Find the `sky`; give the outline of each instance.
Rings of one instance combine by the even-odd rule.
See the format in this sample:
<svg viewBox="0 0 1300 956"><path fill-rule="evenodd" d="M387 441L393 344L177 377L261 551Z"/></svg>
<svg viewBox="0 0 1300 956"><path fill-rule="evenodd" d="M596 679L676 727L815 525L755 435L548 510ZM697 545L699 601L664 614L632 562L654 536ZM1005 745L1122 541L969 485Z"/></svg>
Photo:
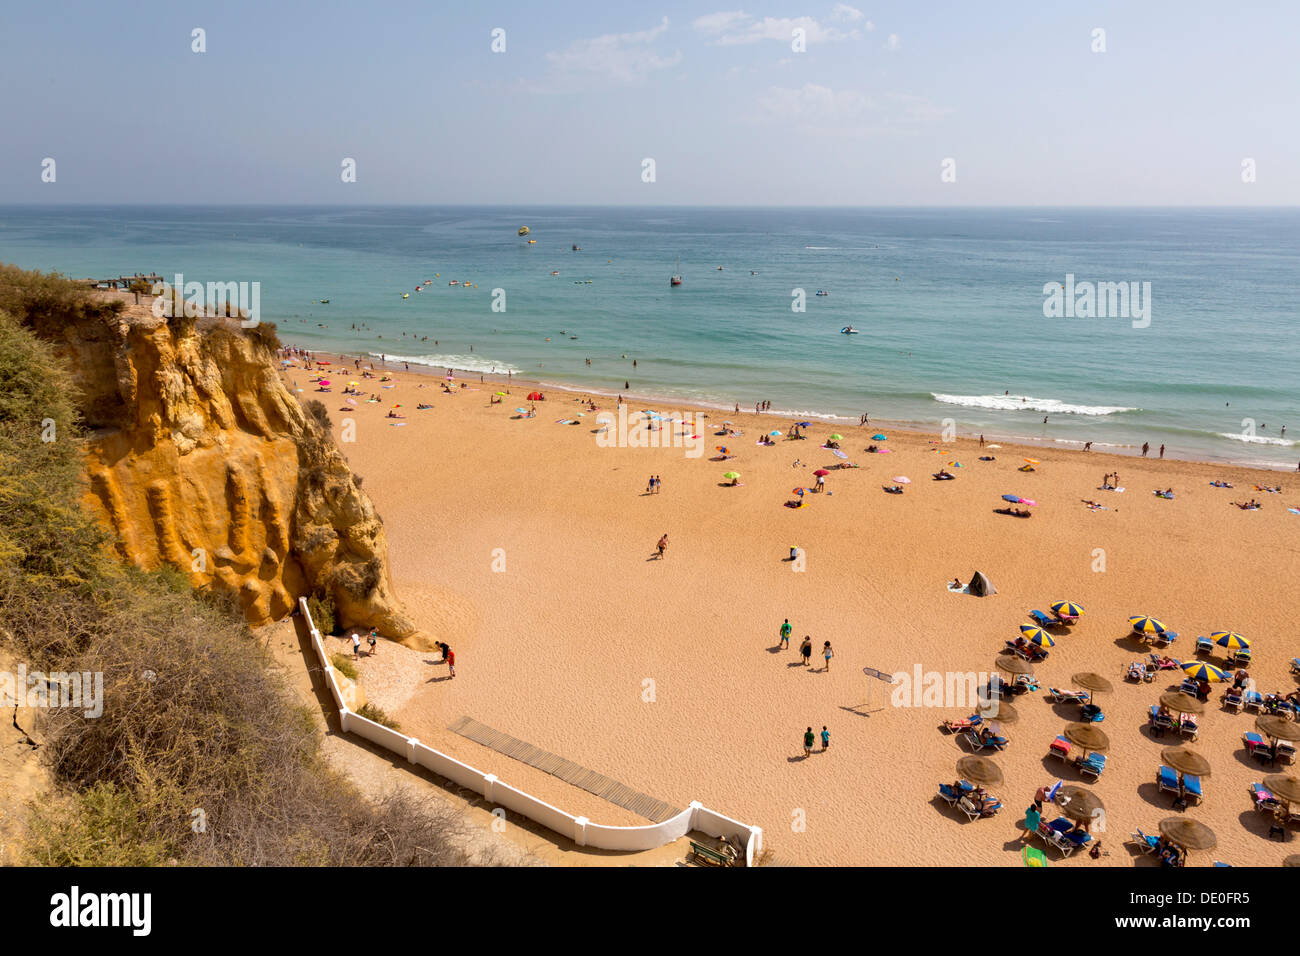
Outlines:
<svg viewBox="0 0 1300 956"><path fill-rule="evenodd" d="M506 3L140 0L131 4L12 0L0 14L0 203L571 204L791 206L986 205L1187 206L1300 205L1300 69L1296 55L1300 5L1293 2L954 2L840 3L833 0ZM344 161L355 161L355 181L344 182Z"/></svg>

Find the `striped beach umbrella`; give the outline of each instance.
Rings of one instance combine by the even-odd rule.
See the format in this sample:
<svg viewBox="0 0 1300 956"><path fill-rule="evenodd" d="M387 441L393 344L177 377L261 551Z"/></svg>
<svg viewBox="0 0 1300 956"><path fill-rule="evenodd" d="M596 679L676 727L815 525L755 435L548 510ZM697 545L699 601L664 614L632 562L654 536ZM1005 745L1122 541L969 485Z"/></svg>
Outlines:
<svg viewBox="0 0 1300 956"><path fill-rule="evenodd" d="M1043 647L1049 648L1053 646L1055 642L1053 638L1039 627L1027 624L1022 624L1019 629L1022 635L1030 642Z"/></svg>
<svg viewBox="0 0 1300 956"><path fill-rule="evenodd" d="M1134 616L1129 618L1129 622L1135 632L1139 633L1148 634L1160 633L1167 630L1166 626L1158 620L1145 616Z"/></svg>
<svg viewBox="0 0 1300 956"><path fill-rule="evenodd" d="M1084 614L1084 610L1081 606L1068 601L1057 601L1050 605L1051 610L1064 617L1080 617Z"/></svg>
<svg viewBox="0 0 1300 956"><path fill-rule="evenodd" d="M1224 670L1202 662L1190 662L1181 665L1181 669L1189 676L1196 680L1204 680L1212 683L1225 681L1229 676Z"/></svg>
<svg viewBox="0 0 1300 956"><path fill-rule="evenodd" d="M1232 650L1236 650L1250 647L1250 642L1241 635L1235 632L1221 631L1211 632L1211 637L1217 645Z"/></svg>

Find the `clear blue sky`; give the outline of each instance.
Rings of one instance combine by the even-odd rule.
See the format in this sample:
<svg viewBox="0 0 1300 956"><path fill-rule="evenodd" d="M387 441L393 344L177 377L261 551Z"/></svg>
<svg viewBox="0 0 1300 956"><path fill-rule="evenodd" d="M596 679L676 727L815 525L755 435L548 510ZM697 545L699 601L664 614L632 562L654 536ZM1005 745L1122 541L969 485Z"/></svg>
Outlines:
<svg viewBox="0 0 1300 956"><path fill-rule="evenodd" d="M1300 205L1300 62L1300 4L1201 2L1002 3L803 0L614 4L601 0L550 3L332 2L13 2L0 17L0 202L337 203L557 203L783 205ZM344 157L357 159L357 183L339 181ZM191 53L191 30L206 30L207 53ZM57 183L39 180L44 157L57 162ZM641 182L641 160L655 159L657 182ZM491 30L506 30L506 53L491 52ZM1105 29L1106 53L1092 53L1094 27ZM955 159L956 182L941 182L941 162ZM1257 182L1242 183L1241 164L1255 159ZM790 48L796 26L806 30L806 52Z"/></svg>

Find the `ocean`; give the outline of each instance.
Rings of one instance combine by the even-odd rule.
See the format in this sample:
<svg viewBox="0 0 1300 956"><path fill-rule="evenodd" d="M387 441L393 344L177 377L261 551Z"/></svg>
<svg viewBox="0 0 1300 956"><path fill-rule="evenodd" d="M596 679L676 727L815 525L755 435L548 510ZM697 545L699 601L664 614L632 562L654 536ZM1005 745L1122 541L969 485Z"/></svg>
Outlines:
<svg viewBox="0 0 1300 956"><path fill-rule="evenodd" d="M1300 209L771 209L583 207L20 207L0 207L0 261L85 278L144 272L207 282L259 282L262 320L276 323L285 344L475 372L511 372L556 386L751 409L761 399L789 418L859 419L1008 439L1126 452L1147 442L1171 456L1294 469L1300 457L1300 307ZM1131 294L1126 315L1114 285L1089 314L1085 289L1120 282ZM1050 283L1070 288L1069 307L1051 310Z"/></svg>

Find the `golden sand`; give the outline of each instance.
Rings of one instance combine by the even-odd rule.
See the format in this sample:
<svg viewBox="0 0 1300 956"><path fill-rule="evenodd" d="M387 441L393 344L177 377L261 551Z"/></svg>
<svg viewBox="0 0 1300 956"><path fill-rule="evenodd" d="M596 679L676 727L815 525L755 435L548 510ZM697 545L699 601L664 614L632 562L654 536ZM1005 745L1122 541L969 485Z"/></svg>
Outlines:
<svg viewBox="0 0 1300 956"><path fill-rule="evenodd" d="M583 410L574 394L549 390L534 419L515 416L531 386L515 381L501 405L488 404L500 384L474 382L449 397L434 376L390 372L395 389L364 381L384 402L347 406L341 393L316 394L308 372L291 368L286 377L329 408L345 453L386 522L395 589L418 626L453 645L458 675L451 681L434 654L393 647L410 667L369 685L387 651L360 665L368 695L422 740L563 808L611 825L641 823L634 815L444 729L463 714L678 806L693 800L765 829L767 844L781 860L800 864L1019 865L1018 823L1036 788L1059 778L1080 783L1079 773L1044 755L1078 708L1046 702L1046 686L1069 687L1072 673L1092 669L1110 678L1117 689L1100 698L1111 743L1108 769L1093 787L1108 808L1101 864L1132 865L1124 841L1135 826L1149 831L1172 811L1154 783L1162 746L1145 728L1147 708L1174 679L1125 684L1125 665L1147 653L1128 636L1128 616L1149 613L1181 633L1172 655L1191 660L1195 635L1233 628L1253 640L1258 690L1294 690L1287 662L1300 652L1288 593L1296 578L1300 496L1278 472L1047 449L993 448L887 429L889 454L863 453L877 427L814 425L810 439L757 447L757 436L790 425L783 417L708 412L710 424L735 418L741 439L701 432L707 452L691 459L679 448L599 448L591 412L576 426L555 424ZM937 728L971 708L890 707L883 684L870 685L861 670L986 672L1030 611L1062 598L1076 601L1088 612L1036 669L1044 691L1019 697L1008 750L994 756L1005 775L1000 816L971 822L933 797L967 749ZM1216 686L1195 747L1213 764L1203 804L1186 812L1216 830L1219 848L1190 862L1275 865L1291 851L1252 809L1246 786L1270 772L1247 758L1240 743L1255 718L1221 710ZM817 469L839 461L819 445L834 430L857 469L830 472L827 489L798 511L783 506ZM1000 593L987 599L947 592L945 583L984 570ZM1004 492L1037 500L1029 520L996 514ZM802 733L830 727L831 748L804 758ZM805 634L815 645L812 669L802 667L796 648ZM795 631L789 650L777 650L778 628L788 616ZM1103 473L1117 470L1125 493L1099 491ZM898 474L913 479L902 496L881 491ZM957 481L935 482L929 476L951 461ZM1264 510L1244 513L1229 501L1263 499ZM384 417L396 401L406 416L400 428ZM836 652L828 674L819 653L828 639ZM717 444L728 444L734 460L711 462ZM662 493L644 494L650 474L662 475ZM667 532L668 556L653 560L656 540ZM1025 454L1041 460L1034 473L1017 471ZM787 560L791 545L803 550L803 570ZM739 471L744 485L728 488L722 474ZM1089 511L1080 499L1100 500L1109 510ZM1282 481L1284 495L1253 490ZM1175 500L1155 498L1151 490L1170 487ZM1090 865L1079 853L1065 865Z"/></svg>

